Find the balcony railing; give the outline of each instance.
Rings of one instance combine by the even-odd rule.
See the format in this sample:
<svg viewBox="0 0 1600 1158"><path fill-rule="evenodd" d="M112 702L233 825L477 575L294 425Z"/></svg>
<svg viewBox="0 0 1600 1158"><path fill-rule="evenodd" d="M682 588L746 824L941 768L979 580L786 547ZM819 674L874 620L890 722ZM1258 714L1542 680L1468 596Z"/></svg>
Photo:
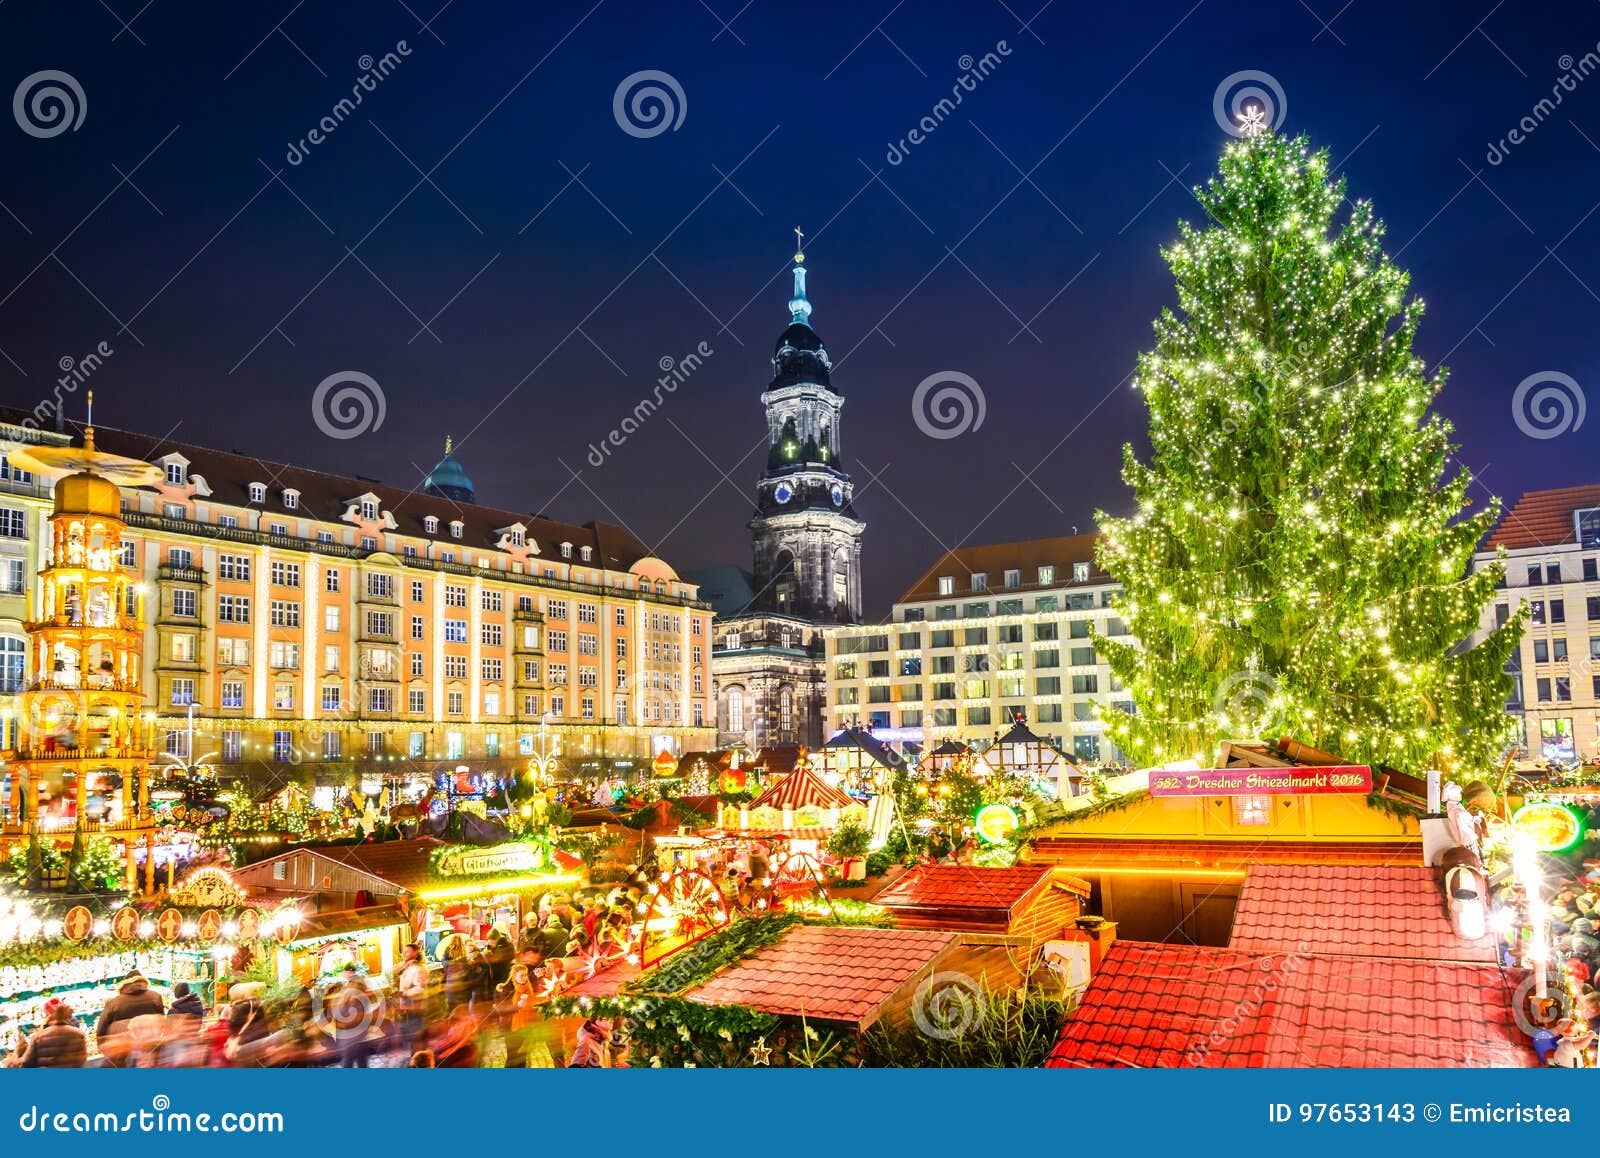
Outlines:
<svg viewBox="0 0 1600 1158"><path fill-rule="evenodd" d="M157 580L182 582L192 584L204 584L206 580L205 572L199 568L167 564L163 564L157 568Z"/></svg>
<svg viewBox="0 0 1600 1158"><path fill-rule="evenodd" d="M44 691L74 691L87 690L92 691L137 692L141 690L137 681L122 681L107 673L91 673L86 680L75 672L60 672L36 678L29 686L29 690Z"/></svg>

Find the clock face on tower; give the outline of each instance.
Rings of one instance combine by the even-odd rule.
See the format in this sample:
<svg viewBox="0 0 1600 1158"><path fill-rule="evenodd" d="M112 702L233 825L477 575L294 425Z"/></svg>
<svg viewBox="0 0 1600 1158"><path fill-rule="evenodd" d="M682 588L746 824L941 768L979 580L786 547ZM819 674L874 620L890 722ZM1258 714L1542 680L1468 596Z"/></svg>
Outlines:
<svg viewBox="0 0 1600 1158"><path fill-rule="evenodd" d="M831 500L836 507L841 507L844 500L844 495L841 485L835 484L832 488L830 494Z"/></svg>
<svg viewBox="0 0 1600 1158"><path fill-rule="evenodd" d="M789 502L793 495L793 489L787 482L778 484L774 491L774 497L780 504Z"/></svg>

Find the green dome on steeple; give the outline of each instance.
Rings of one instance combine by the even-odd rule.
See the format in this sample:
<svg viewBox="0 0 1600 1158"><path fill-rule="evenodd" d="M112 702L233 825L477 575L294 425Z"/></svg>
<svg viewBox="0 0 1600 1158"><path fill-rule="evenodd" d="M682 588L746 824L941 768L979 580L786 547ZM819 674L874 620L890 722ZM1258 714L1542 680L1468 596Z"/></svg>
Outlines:
<svg viewBox="0 0 1600 1158"><path fill-rule="evenodd" d="M475 502L475 490L471 480L460 463L453 457L451 437L446 436L444 457L438 462L423 482L423 492L469 504Z"/></svg>

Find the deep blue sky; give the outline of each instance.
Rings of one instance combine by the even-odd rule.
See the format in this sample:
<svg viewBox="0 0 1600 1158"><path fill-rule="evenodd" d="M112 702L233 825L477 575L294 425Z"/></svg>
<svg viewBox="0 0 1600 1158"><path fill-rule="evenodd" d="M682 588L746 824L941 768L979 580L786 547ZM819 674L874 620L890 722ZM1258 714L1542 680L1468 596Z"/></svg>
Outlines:
<svg viewBox="0 0 1600 1158"><path fill-rule="evenodd" d="M1562 3L1186 2L1088 5L1039 1L749 3L727 31L701 2L451 3L424 32L442 0L216 6L153 0L124 32L144 0L12 0L0 8L0 96L42 68L71 73L88 98L78 131L36 140L0 117L0 399L30 405L48 390L58 361L108 341L117 351L99 374L100 421L412 486L452 432L484 502L576 520L621 520L681 568L748 559L747 521L764 426L757 399L785 313L793 225L806 227L814 316L847 397L842 444L866 520L867 606L878 614L945 546L1087 530L1095 507L1124 508L1118 448L1141 434L1144 412L1125 380L1173 286L1158 254L1226 140L1211 113L1216 86L1241 69L1269 72L1287 94L1285 131L1308 132L1376 206L1429 308L1420 352L1452 369L1442 409L1456 421L1463 457L1499 495L1593 479L1598 416L1567 436L1534 443L1511 425L1511 392L1527 375L1552 369L1594 383L1600 298L1600 75L1585 82L1499 166L1484 155L1600 37L1600 4ZM309 421L312 389L339 369L373 375L388 398L383 429L347 442L328 439ZM942 369L972 375L988 398L983 429L943 442L917 432L909 402L917 382ZM669 72L687 94L682 126L647 140L624 134L611 113L617 83L644 68ZM657 362L705 340L715 355L603 468L585 455L652 388ZM301 165L284 155L355 84L363 54L380 55L404 39L412 55ZM884 153L998 40L1012 53L903 164L887 165ZM705 0L729 20L742 0Z"/></svg>

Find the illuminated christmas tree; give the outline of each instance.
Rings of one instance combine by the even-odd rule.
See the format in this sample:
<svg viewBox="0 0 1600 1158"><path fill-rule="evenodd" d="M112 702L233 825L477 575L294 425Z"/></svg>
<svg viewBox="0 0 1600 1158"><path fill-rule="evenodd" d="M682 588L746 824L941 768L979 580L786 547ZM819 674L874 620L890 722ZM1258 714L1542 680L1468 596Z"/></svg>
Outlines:
<svg viewBox="0 0 1600 1158"><path fill-rule="evenodd" d="M1412 773L1439 766L1467 771L1485 768L1508 733L1506 661L1522 627L1516 617L1470 649L1466 645L1501 575L1499 566L1468 574L1475 546L1498 517L1498 500L1470 512L1468 472L1450 473L1451 425L1427 409L1445 381L1411 350L1423 303L1406 295L1409 278L1382 251L1383 227L1364 200L1343 211L1344 181L1330 179L1327 155L1265 129L1257 119L1224 153L1217 176L1196 194L1209 219L1203 228L1187 226L1164 255L1176 277L1180 312L1162 311L1154 351L1140 355L1135 380L1149 411L1150 460L1144 463L1126 446L1124 476L1139 504L1131 519L1104 516L1100 563L1123 585L1122 614L1136 643L1100 638L1096 643L1133 699L1137 714L1107 713L1111 735L1136 761L1154 763L1189 757L1212 760L1221 741L1288 735L1357 763L1385 764Z"/></svg>

